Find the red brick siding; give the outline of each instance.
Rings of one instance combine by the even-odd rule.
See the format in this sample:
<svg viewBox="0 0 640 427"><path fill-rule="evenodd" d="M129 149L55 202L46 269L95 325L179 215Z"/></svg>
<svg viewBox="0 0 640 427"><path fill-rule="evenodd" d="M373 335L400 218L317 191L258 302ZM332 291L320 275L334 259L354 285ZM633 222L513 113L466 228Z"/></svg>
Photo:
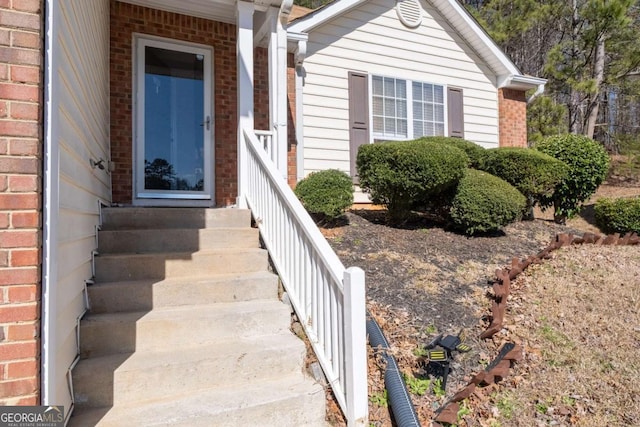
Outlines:
<svg viewBox="0 0 640 427"><path fill-rule="evenodd" d="M254 48L254 128L258 130L270 130L269 100L269 82L268 59L268 49L264 48Z"/></svg>
<svg viewBox="0 0 640 427"><path fill-rule="evenodd" d="M498 89L499 115L499 146L504 147L508 146L513 147L527 147L526 103L525 91L510 89Z"/></svg>
<svg viewBox="0 0 640 427"><path fill-rule="evenodd" d="M295 73L294 54L288 54L287 75L288 103L288 160L288 182L291 187L295 188L297 181L297 143L295 123L296 111L296 86Z"/></svg>
<svg viewBox="0 0 640 427"><path fill-rule="evenodd" d="M0 148L0 405L39 405L40 361L40 281L42 195L41 186L42 177L43 33L43 2L39 0L5 0L0 2Z"/></svg>
<svg viewBox="0 0 640 427"><path fill-rule="evenodd" d="M235 203L237 191L237 154L236 30L234 25L142 7L111 0L111 86L111 145L112 159L117 166L112 176L113 201L119 203L132 203L132 41L133 33L152 35L196 43L213 47L215 138L215 182L216 204L222 206Z"/></svg>

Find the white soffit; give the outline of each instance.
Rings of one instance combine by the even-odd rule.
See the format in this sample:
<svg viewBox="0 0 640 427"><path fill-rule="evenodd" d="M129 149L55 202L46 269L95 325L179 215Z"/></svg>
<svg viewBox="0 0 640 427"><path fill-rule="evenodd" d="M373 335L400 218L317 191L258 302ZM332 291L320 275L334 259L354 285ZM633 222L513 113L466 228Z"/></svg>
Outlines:
<svg viewBox="0 0 640 427"><path fill-rule="evenodd" d="M235 24L236 20L236 4L238 0L118 0L123 2L155 9L163 10L180 14L208 19L216 21ZM269 6L279 7L283 0L259 0L254 2L256 10L265 11Z"/></svg>

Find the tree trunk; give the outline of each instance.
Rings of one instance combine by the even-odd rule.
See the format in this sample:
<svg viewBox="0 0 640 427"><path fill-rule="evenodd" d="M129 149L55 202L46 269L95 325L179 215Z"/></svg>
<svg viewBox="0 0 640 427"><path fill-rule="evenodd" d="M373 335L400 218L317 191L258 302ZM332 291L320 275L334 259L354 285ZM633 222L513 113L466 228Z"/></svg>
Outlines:
<svg viewBox="0 0 640 427"><path fill-rule="evenodd" d="M585 128L587 137L593 138L599 110L601 89L604 78L605 58L605 39L602 35L597 42L595 56L594 71L593 76L596 86L595 92L591 97L588 107L588 116Z"/></svg>

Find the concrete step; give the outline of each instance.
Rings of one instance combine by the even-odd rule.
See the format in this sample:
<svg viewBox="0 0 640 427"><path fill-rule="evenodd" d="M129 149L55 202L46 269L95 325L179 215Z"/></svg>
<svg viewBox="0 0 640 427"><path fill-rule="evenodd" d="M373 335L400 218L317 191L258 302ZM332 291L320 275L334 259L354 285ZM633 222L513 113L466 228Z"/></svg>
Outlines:
<svg viewBox="0 0 640 427"><path fill-rule="evenodd" d="M250 226L251 211L244 209L231 209L223 208L219 209L201 208L171 208L149 207L114 207L102 209L102 230L127 229L149 229L182 228L242 227Z"/></svg>
<svg viewBox="0 0 640 427"><path fill-rule="evenodd" d="M249 248L255 248L259 246L259 239L258 230L249 227L237 228L221 228L197 229L160 229L130 230L103 230L98 233L99 253L140 253L163 252L195 252L199 250Z"/></svg>
<svg viewBox="0 0 640 427"><path fill-rule="evenodd" d="M131 354L118 354L82 360L73 371L75 401L78 406L104 406L121 405L158 399L171 395L180 395L204 389L229 385L240 387L265 378L272 378L300 373L304 362L306 350L303 342L288 331L281 334L221 341L215 344L196 348L178 349L166 352L138 352Z"/></svg>
<svg viewBox="0 0 640 427"><path fill-rule="evenodd" d="M91 305L91 312L95 314L104 313L148 311L154 308L171 307L191 305L205 305L217 303L266 299L273 299L277 297L278 276L266 271L261 271L252 273L216 275L208 277L184 278L97 283L88 287L89 298Z"/></svg>
<svg viewBox="0 0 640 427"><path fill-rule="evenodd" d="M288 306L277 300L252 301L193 306L161 308L148 312L111 313L103 314L88 314L81 322L80 328L81 340L81 357L86 358L121 353L130 353L136 351L161 351L212 344L231 337L251 337L281 333L289 330L290 320L290 312Z"/></svg>
<svg viewBox="0 0 640 427"><path fill-rule="evenodd" d="M97 282L130 281L148 279L160 279L180 277L188 277L208 275L267 271L267 251L257 248L248 248L246 249L225 249L201 251L192 253L181 252L141 254L105 254L95 257L95 278Z"/></svg>
<svg viewBox="0 0 640 427"><path fill-rule="evenodd" d="M143 405L115 406L111 408L89 408L76 411L70 421L69 426L74 427L94 426L99 427L111 427L134 426L139 427L162 426L206 427L231 426L244 427L249 426L274 427L327 426L325 419L325 394L321 386L299 374L265 381L257 381L241 387L233 385L225 388L202 390L180 397L149 402Z"/></svg>

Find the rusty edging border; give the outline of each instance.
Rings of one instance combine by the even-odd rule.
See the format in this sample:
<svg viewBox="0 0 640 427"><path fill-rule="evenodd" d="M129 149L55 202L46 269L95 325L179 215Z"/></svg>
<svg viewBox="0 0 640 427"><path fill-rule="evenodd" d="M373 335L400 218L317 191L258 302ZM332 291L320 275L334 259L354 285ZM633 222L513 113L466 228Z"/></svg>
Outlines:
<svg viewBox="0 0 640 427"><path fill-rule="evenodd" d="M618 233L606 235L587 232L581 238L567 233L557 234L552 242L544 249L538 253L522 260L514 257L511 262L511 267L496 270L496 278L490 282L494 293L492 300L492 320L487 329L479 336L483 339L490 338L502 329L504 322L507 300L511 290L511 282L532 264L540 264L544 260L550 258L551 252L560 248L573 245L584 244L615 246L636 245L640 244L640 236L636 233L629 232L622 236ZM467 385L437 410L433 425L435 427L439 426L443 423L455 424L457 420L457 414L460 408L459 402L471 396L478 387L484 387L498 382L507 376L512 365L517 361L521 360L524 352L519 344L507 343L501 349L498 355L486 369L475 375Z"/></svg>

